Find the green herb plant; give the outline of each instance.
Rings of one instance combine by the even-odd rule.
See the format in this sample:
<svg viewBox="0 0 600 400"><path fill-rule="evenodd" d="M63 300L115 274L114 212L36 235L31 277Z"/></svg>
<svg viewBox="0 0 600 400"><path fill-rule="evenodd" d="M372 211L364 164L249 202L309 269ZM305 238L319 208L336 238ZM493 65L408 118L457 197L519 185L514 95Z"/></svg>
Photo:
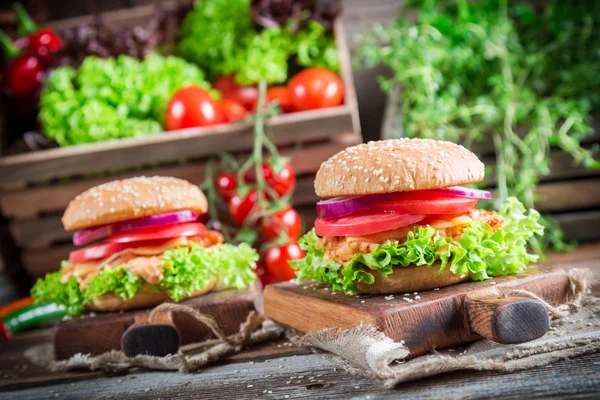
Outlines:
<svg viewBox="0 0 600 400"><path fill-rule="evenodd" d="M517 2L486 0L469 3L465 0L410 1L408 7L418 7L418 17L413 23L405 12L391 25L386 27L379 25L366 35L359 37L358 59L363 66L385 65L391 72L391 77L379 77L380 86L387 92L401 87L401 101L398 107L402 122L403 134L414 137L425 137L461 142L468 147L475 142L493 142L497 163L490 168L497 186L494 204L497 209L510 196L515 196L531 209L537 200L536 187L541 177L550 173L550 155L555 147L570 154L575 162L587 167L598 168L600 163L593 158L593 151L582 146L581 141L592 132L590 125L591 114L600 108L600 4L596 2L576 2L554 1L538 14L528 5ZM557 224L550 217L542 220L548 231L544 241L535 237L530 240L533 249L540 253L547 244L560 251L569 249Z"/></svg>

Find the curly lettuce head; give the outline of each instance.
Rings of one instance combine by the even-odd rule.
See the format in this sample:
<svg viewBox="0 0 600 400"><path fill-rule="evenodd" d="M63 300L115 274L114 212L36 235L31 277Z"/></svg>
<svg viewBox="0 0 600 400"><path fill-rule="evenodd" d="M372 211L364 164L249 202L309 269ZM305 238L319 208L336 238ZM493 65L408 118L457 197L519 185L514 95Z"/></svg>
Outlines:
<svg viewBox="0 0 600 400"><path fill-rule="evenodd" d="M528 263L537 260L537 256L527 252L527 241L536 234L543 235L543 228L539 221L540 214L534 210L527 212L524 206L515 198L509 198L498 212L506 219L503 227L495 231L485 221L475 220L471 221L460 238L455 241L450 238L435 235L435 229L429 226L419 226L409 233L404 242L388 242L377 247L369 254L357 253L348 264L344 266L330 259L323 258L326 251L320 246L318 237L313 230L300 239L300 244L307 256L300 260L289 261L292 267L298 270L297 277L299 281L314 280L330 284L334 290L352 294L359 293L355 282L374 283L374 272L386 277L392 273L394 267L419 266L427 267L439 261L441 272L448 268L455 274L464 275L468 274L474 280L484 280L494 276L513 274L525 269Z"/></svg>
<svg viewBox="0 0 600 400"><path fill-rule="evenodd" d="M255 250L247 244L243 243L238 246L228 244L207 248L194 244L190 247L175 248L164 252L163 279L159 284L152 285L122 266L113 267L108 266L88 282L85 288L81 289L76 279L71 276L64 284L61 280L62 271L47 274L45 278L38 280L30 292L37 303L54 302L65 306L69 314L74 315L80 314L93 299L107 293L113 293L125 299L132 299L140 290L146 290L151 292L166 291L172 299L177 302L205 287L215 276L219 279L218 289L243 289L255 280L256 276L253 271L259 257Z"/></svg>

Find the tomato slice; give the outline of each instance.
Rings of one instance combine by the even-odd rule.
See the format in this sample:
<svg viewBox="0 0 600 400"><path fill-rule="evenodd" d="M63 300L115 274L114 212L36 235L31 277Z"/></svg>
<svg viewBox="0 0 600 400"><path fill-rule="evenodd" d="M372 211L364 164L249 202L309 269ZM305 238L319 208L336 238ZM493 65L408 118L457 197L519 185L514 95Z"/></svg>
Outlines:
<svg viewBox="0 0 600 400"><path fill-rule="evenodd" d="M408 192L397 198L374 205L368 209L372 212L392 212L404 214L424 214L428 215L435 214L458 214L470 211L476 204L478 199L440 193L429 191L417 191L415 192Z"/></svg>
<svg viewBox="0 0 600 400"><path fill-rule="evenodd" d="M169 239L179 237L187 237L199 235L207 231L205 225L201 223L181 223L158 226L154 226L139 228L116 232L110 235L107 240L108 242L117 243L126 243L153 240L162 239Z"/></svg>
<svg viewBox="0 0 600 400"><path fill-rule="evenodd" d="M378 232L392 230L405 226L417 223L425 218L425 215L417 215L403 214L391 212L374 212L370 210L342 217L325 219L317 218L315 222L315 230L318 235L323 236L335 236L366 235Z"/></svg>
<svg viewBox="0 0 600 400"><path fill-rule="evenodd" d="M165 242L164 240L154 240L150 241L131 243L117 243L103 242L99 244L85 247L70 253L69 257L69 261L73 263L80 263L92 260L98 260L106 258L116 253L124 250L130 248L159 245Z"/></svg>

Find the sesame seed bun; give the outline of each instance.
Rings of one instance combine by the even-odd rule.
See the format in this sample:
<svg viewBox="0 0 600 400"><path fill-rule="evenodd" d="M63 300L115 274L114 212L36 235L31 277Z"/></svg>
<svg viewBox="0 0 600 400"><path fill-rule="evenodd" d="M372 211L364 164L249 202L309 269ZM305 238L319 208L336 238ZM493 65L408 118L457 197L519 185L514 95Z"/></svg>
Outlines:
<svg viewBox="0 0 600 400"><path fill-rule="evenodd" d="M73 230L91 227L144 217L185 210L190 210L200 214L205 213L208 208L207 199L201 190L196 186L184 180L168 177L138 177L106 183L92 188L75 197L69 204L62 219L65 230Z"/></svg>
<svg viewBox="0 0 600 400"><path fill-rule="evenodd" d="M151 293L147 291L142 291L137 293L130 299L125 299L113 293L108 293L95 298L88 304L87 309L91 311L98 311L103 312L127 310L152 307L165 302L172 301L167 292L161 291L155 293ZM215 288L217 281L216 277L208 282L206 286L202 289L185 298L189 298L199 296L211 291Z"/></svg>
<svg viewBox="0 0 600 400"><path fill-rule="evenodd" d="M330 197L387 193L441 188L460 185L482 181L484 177L484 165L473 153L462 146L450 142L427 139L413 139L403 138L371 142L350 147L338 153L322 164L316 175L315 184L315 193L321 197Z"/></svg>
<svg viewBox="0 0 600 400"><path fill-rule="evenodd" d="M462 276L454 273L447 267L440 275L438 272L440 266L439 262L429 266L411 266L405 267L399 266L393 268L393 272L384 279L379 273L374 273L375 281L372 285L361 282L355 282L361 293L374 294L395 294L425 290L443 287L455 284L463 281L470 280L469 275Z"/></svg>

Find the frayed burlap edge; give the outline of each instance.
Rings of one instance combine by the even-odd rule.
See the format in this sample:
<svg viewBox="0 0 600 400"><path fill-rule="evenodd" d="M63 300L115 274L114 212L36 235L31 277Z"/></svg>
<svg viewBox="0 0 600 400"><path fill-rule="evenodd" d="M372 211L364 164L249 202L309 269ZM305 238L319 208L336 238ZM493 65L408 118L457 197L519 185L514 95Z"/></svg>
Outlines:
<svg viewBox="0 0 600 400"><path fill-rule="evenodd" d="M373 326L361 325L349 330L332 329L310 332L303 336L291 335L291 339L296 345L309 348L323 355L336 365L353 374L367 377L381 383L386 387L393 387L400 383L448 372L465 369L476 370L516 371L549 364L555 361L588 353L600 351L600 335L587 337L573 338L557 343L544 343L534 348L507 347L502 357L486 355L486 350L477 349L477 343L489 342L484 346L495 346L496 350L502 346L488 341L480 341L471 346L476 355L449 355L436 353L407 360L410 355L409 350L400 343L395 342ZM592 275L588 269L570 269L568 273L572 293L567 304L554 307L532 293L524 291L497 292L498 296L517 296L534 298L542 302L546 307L552 319L552 326L561 326L561 320L578 311L583 307L594 307L600 304L600 300L590 295Z"/></svg>
<svg viewBox="0 0 600 400"><path fill-rule="evenodd" d="M164 303L154 309L150 315L150 319L162 312L174 311L187 313L210 328L217 339L185 346L176 354L160 357L144 355L129 358L121 351L115 350L94 356L87 354L77 354L67 360L54 360L52 344L37 345L27 350L24 355L35 365L43 367L53 371L86 370L95 371L118 372L137 367L159 370L169 370L185 372L197 371L208 364L228 355L239 352L244 348L278 338L282 335L284 329L269 321L265 321L264 316L251 312L245 322L241 324L238 332L229 336L224 335L212 317L200 313L196 310L185 305L170 303Z"/></svg>

